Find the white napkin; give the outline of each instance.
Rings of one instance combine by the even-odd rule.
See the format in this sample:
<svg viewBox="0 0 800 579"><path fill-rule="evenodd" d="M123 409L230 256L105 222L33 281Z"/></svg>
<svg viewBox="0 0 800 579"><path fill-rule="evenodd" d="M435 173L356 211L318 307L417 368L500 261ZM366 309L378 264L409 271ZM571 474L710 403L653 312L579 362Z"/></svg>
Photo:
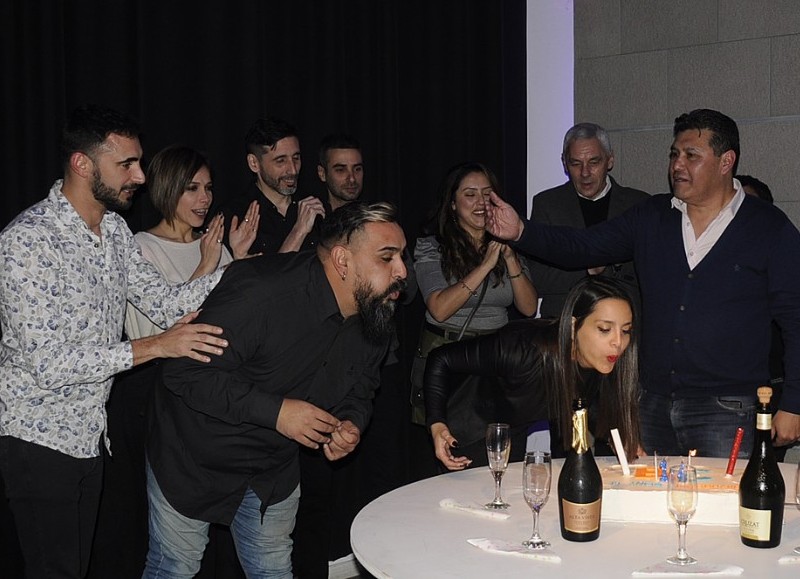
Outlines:
<svg viewBox="0 0 800 579"><path fill-rule="evenodd" d="M468 543L485 551L507 555L512 555L537 560L554 563L561 563L561 557L548 548L535 550L527 548L520 543L512 543L498 539L476 538L467 540Z"/></svg>
<svg viewBox="0 0 800 579"><path fill-rule="evenodd" d="M699 562L691 565L679 566L664 561L632 572L632 577L670 577L693 576L739 576L743 574L744 569L734 565L708 564Z"/></svg>
<svg viewBox="0 0 800 579"><path fill-rule="evenodd" d="M800 554L798 554L796 550L791 553L783 556L779 558L778 563L781 564L793 564L800 563Z"/></svg>
<svg viewBox="0 0 800 579"><path fill-rule="evenodd" d="M510 514L504 511L493 510L480 506L458 503L454 498L445 498L440 501L439 506L443 508L456 510L484 517L504 520L509 518Z"/></svg>

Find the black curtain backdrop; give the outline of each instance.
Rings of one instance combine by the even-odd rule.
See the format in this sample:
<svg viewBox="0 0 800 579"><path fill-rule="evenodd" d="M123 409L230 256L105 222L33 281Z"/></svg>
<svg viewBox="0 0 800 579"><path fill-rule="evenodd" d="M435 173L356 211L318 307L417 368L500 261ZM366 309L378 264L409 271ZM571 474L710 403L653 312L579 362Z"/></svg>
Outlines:
<svg viewBox="0 0 800 579"><path fill-rule="evenodd" d="M299 129L304 160L300 192L321 192L315 172L317 142L332 131L349 131L361 139L366 167L365 196L397 203L410 243L417 234L419 222L432 204L439 181L448 167L463 160L479 160L491 166L506 185L506 195L522 210L525 202L525 0L413 0L401 1L361 0L230 1L196 0L6 0L0 4L2 87L0 94L2 173L6 180L0 208L0 227L4 227L17 213L45 196L53 180L61 175L58 147L60 127L72 107L88 102L106 104L131 113L142 122L145 160L165 145L181 142L207 152L214 166L217 201L237 193L251 178L244 161L243 137L250 124L261 115L274 114L294 123ZM134 212L128 217L133 229L149 226Z"/></svg>
<svg viewBox="0 0 800 579"><path fill-rule="evenodd" d="M236 194L252 180L245 163L243 137L254 120L270 113L298 126L303 157L299 192L323 193L316 175L317 144L326 133L349 132L361 139L365 164L365 198L395 202L411 249L427 213L433 208L439 183L450 165L471 159L485 163L497 173L507 199L525 214L526 153L525 0L225 0L1 0L0 7L0 173L5 178L0 204L0 229L22 210L45 197L54 180L62 175L58 148L61 125L72 108L92 101L132 113L142 123L145 161L167 144L180 143L205 151L213 163L216 203ZM424 306L419 298L400 314L403 372L408 372ZM0 559L9 578L20 571L5 503L0 504ZM142 189L127 218L134 231L152 226L154 217ZM414 463L413 449L404 448L397 459Z"/></svg>

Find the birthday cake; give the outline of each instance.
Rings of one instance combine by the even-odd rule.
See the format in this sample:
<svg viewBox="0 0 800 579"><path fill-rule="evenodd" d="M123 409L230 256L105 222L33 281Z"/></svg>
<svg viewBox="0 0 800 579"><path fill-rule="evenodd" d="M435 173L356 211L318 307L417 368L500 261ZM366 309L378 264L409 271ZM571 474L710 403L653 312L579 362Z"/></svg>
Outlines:
<svg viewBox="0 0 800 579"><path fill-rule="evenodd" d="M602 520L615 522L674 523L667 509L667 482L658 478L655 464L632 464L630 476L624 475L621 468L615 461L597 459L603 481ZM697 469L698 495L697 509L691 520L692 524L725 525L739 526L738 500L738 485L746 464L745 460L737 462L732 476L726 476L727 459L692 457L692 464Z"/></svg>

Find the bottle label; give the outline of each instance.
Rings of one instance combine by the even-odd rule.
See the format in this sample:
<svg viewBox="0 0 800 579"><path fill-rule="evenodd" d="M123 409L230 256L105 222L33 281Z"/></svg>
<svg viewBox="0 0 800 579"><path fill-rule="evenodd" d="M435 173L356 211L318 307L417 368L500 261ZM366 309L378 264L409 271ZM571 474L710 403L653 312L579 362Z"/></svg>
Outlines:
<svg viewBox="0 0 800 579"><path fill-rule="evenodd" d="M583 504L574 503L562 498L562 505L565 530L575 533L581 534L594 532L598 530L600 525L601 505L601 498L591 503Z"/></svg>
<svg viewBox="0 0 800 579"><path fill-rule="evenodd" d="M739 510L740 520L740 533L743 538L759 541L770 541L770 535L771 518L772 512L769 510L758 510L740 506Z"/></svg>
<svg viewBox="0 0 800 579"><path fill-rule="evenodd" d="M759 430L771 430L772 426L772 418L771 414L767 413L757 413L756 418L756 428Z"/></svg>

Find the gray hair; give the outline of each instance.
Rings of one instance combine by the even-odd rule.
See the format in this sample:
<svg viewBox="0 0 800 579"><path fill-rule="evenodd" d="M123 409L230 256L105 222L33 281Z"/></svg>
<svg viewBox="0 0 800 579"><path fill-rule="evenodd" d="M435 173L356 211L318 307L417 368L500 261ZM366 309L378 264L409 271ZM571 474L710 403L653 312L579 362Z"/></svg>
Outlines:
<svg viewBox="0 0 800 579"><path fill-rule="evenodd" d="M613 150L609 136L606 130L602 127L593 123L578 123L568 130L564 138L562 153L562 159L566 160L569 148L574 141L581 139L589 139L596 138L607 156L613 156Z"/></svg>

